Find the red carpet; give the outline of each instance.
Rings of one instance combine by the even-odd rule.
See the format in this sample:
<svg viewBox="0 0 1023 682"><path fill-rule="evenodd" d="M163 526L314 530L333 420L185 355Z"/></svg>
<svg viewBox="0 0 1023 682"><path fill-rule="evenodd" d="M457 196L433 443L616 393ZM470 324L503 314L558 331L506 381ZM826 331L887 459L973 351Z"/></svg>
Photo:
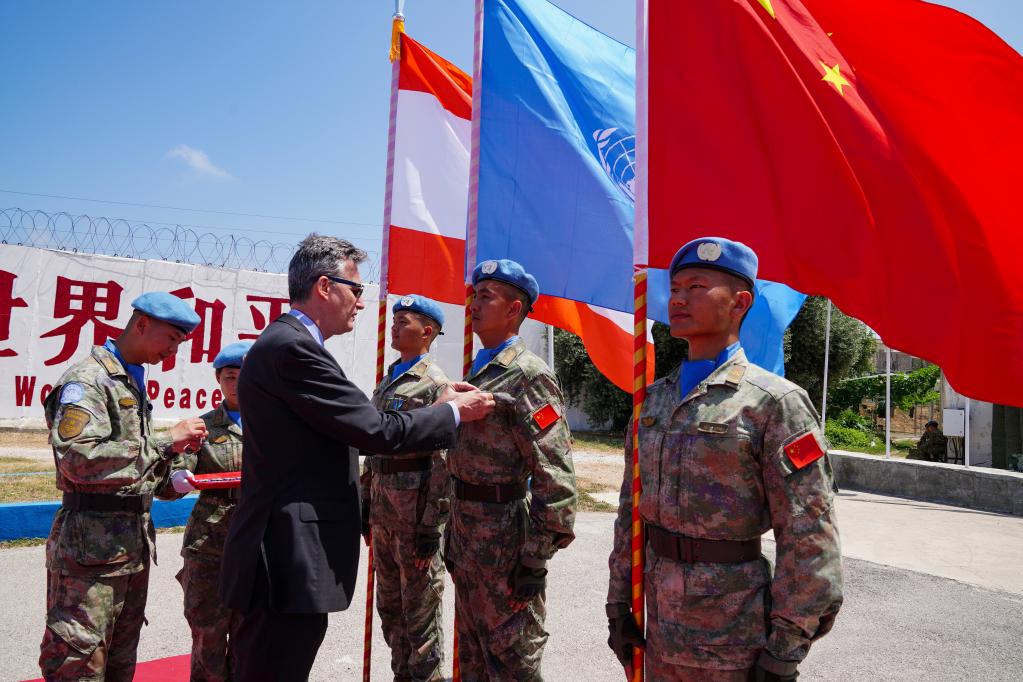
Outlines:
<svg viewBox="0 0 1023 682"><path fill-rule="evenodd" d="M144 662L140 662L137 666L133 682L181 682L189 679L189 671L190 655L187 654ZM27 682L43 682L41 677Z"/></svg>

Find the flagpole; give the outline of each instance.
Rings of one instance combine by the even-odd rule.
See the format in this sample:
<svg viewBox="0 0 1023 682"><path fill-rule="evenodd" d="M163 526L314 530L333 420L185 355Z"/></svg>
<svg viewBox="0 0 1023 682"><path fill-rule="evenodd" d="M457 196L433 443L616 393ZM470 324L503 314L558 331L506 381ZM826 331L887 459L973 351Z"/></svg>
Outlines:
<svg viewBox="0 0 1023 682"><path fill-rule="evenodd" d="M469 272L475 267L477 252L480 120L482 84L483 0L475 0L472 111L470 149L469 182L467 201L465 270L464 274L466 291L464 315L463 358L463 377L468 380L471 369L473 338L471 320L471 307L474 291L470 282ZM459 592L456 585L453 645L452 682L461 682L459 654L458 617Z"/></svg>
<svg viewBox="0 0 1023 682"><path fill-rule="evenodd" d="M891 348L886 343L886 393L885 402L886 418L885 435L886 439L885 448L885 458L891 458L891 453L890 449L891 443L891 417L892 413L891 404Z"/></svg>
<svg viewBox="0 0 1023 682"><path fill-rule="evenodd" d="M832 301L828 297L827 304L825 339L823 384L821 416L821 428L824 429L826 425L826 418L828 387L829 361L830 353L830 339L832 308Z"/></svg>
<svg viewBox="0 0 1023 682"><path fill-rule="evenodd" d="M403 0L395 0L395 12L392 18L392 27L389 57L392 67L387 157L385 183L385 194L381 254L381 272L379 288L376 367L376 385L383 381L386 343L386 321L388 286L389 235L391 223L397 107L400 63L401 36L404 32ZM366 586L366 608L364 624L363 682L370 682L371 676L373 621L375 582L375 567L372 537L372 529L368 535L367 571Z"/></svg>

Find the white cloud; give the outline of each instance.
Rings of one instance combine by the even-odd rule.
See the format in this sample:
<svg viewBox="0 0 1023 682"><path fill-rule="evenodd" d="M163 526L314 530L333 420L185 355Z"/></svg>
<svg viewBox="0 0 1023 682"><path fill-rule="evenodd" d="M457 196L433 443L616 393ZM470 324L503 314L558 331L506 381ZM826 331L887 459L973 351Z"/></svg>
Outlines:
<svg viewBox="0 0 1023 682"><path fill-rule="evenodd" d="M199 176L225 180L234 178L231 174L211 162L207 154L201 150L193 148L184 144L180 144L167 151L167 157L181 159Z"/></svg>

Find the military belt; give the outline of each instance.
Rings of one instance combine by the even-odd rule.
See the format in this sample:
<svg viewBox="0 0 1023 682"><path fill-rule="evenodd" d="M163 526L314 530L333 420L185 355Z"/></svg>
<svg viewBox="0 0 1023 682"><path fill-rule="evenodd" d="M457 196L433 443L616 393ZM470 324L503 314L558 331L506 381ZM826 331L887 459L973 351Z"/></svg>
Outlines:
<svg viewBox="0 0 1023 682"><path fill-rule="evenodd" d="M417 472L426 471L430 469L432 465L432 457L428 456L424 457L396 459L388 457L375 456L370 459L370 466L375 473L386 474L409 472Z"/></svg>
<svg viewBox="0 0 1023 682"><path fill-rule="evenodd" d="M505 503L525 498L527 490L527 482L523 481L507 484L485 485L476 485L462 481L456 477L452 476L454 491L456 497L461 500L477 502L500 503Z"/></svg>
<svg viewBox="0 0 1023 682"><path fill-rule="evenodd" d="M62 500L63 508L72 511L121 512L129 512L142 513L150 510L153 498L152 494L140 495L126 495L68 492L64 492Z"/></svg>
<svg viewBox="0 0 1023 682"><path fill-rule="evenodd" d="M647 544L660 557L691 564L696 562L731 564L752 561L761 556L761 541L759 537L751 540L741 541L700 539L674 533L654 525L646 524Z"/></svg>

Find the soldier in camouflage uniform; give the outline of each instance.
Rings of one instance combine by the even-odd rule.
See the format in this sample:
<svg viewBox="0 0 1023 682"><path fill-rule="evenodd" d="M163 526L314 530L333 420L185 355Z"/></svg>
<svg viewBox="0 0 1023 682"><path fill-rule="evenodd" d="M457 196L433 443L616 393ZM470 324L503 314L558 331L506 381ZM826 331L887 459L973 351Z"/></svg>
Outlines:
<svg viewBox="0 0 1023 682"><path fill-rule="evenodd" d="M442 602L444 569L440 554L441 531L449 512L449 478L442 450L387 457L368 455L362 481L364 536L371 537L376 571L376 603L384 636L391 650L391 665L395 682L423 682L442 679L441 666L443 659ZM439 304L420 295L402 297L393 307L391 346L402 354L400 360L392 364L370 400L378 410L408 410L433 404L449 381L442 369L427 355L445 320Z"/></svg>
<svg viewBox="0 0 1023 682"><path fill-rule="evenodd" d="M915 448L911 449L907 458L927 461L940 462L946 462L947 439L941 431L937 422L932 420L926 424L925 429Z"/></svg>
<svg viewBox="0 0 1023 682"><path fill-rule="evenodd" d="M812 642L830 631L842 600L842 572L833 498L833 477L817 415L805 392L791 382L749 363L738 341L739 326L752 303L757 257L747 246L721 238L702 238L689 243L673 259L669 313L672 336L688 339L690 358L680 369L650 386L639 423L640 511L646 530L646 640L631 612L632 447L629 441L611 557L608 606L610 645L624 666L631 666L633 646L645 646L647 680L701 681L794 680ZM760 553L761 534L773 528L777 549L776 571Z"/></svg>
<svg viewBox="0 0 1023 682"><path fill-rule="evenodd" d="M200 320L182 300L164 292L150 292L133 301L134 312L120 338L93 349L89 356L66 370L44 404L56 466L56 485L63 493L63 505L56 513L46 547L47 583L47 616L39 663L45 680L105 679L109 682L132 680L147 595L150 559L156 560L155 533L149 510L154 495L163 494L173 454L199 445L207 432L200 419L185 420L171 428L167 439L158 439L152 430L151 406L146 396L142 363L155 364L175 353L179 344Z"/></svg>
<svg viewBox="0 0 1023 682"><path fill-rule="evenodd" d="M482 262L472 274L475 294L471 309L473 329L485 348L476 355L468 381L485 391L494 392L499 405L491 417L460 426L455 447L447 454L453 485L451 517L446 534L445 554L456 590L456 611L461 675L464 682L528 682L541 680L541 656L549 634L544 629L546 606L545 581L547 560L574 540L573 524L577 498L568 427L560 387L551 369L525 346L516 333L538 295L536 280L512 260Z"/></svg>
<svg viewBox="0 0 1023 682"><path fill-rule="evenodd" d="M228 651L228 636L235 613L223 605L218 595L221 558L229 524L238 498L239 488L204 489L193 507L186 528L182 546L183 567L176 577L184 591L184 614L192 632L191 673L192 682L218 682L231 679ZM242 341L225 346L213 361L215 376L223 396L223 402L200 417L208 430L207 439L197 453L189 453L175 460L170 480L176 493L180 495L195 491L193 474L208 474L240 471L242 454L242 427L237 388L238 377L244 356L254 342Z"/></svg>

